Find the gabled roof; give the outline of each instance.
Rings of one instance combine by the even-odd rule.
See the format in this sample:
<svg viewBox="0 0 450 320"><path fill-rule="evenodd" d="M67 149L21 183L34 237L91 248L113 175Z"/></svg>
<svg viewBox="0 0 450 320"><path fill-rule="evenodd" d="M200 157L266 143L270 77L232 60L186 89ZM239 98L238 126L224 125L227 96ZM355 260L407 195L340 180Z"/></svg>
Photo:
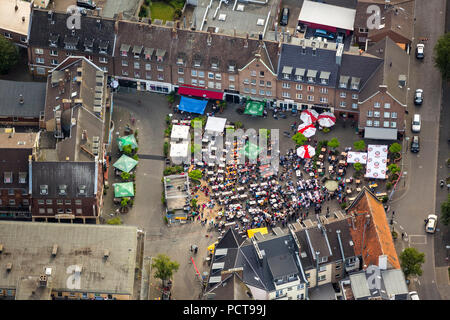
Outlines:
<svg viewBox="0 0 450 320"><path fill-rule="evenodd" d="M361 90L376 72L380 68L382 68L383 62L381 58L371 55L366 54L362 55L348 54L344 53L342 56L342 60L339 72L338 82L341 76L347 76L353 78L355 77L360 79L359 86L359 90ZM348 84L350 86L350 80Z"/></svg>
<svg viewBox="0 0 450 320"><path fill-rule="evenodd" d="M34 8L31 15L31 21L29 41L29 45L33 47L45 48L49 48L49 40L52 35L60 35L57 44L57 48L64 48L64 39L78 38L77 47L77 51L85 51L84 45L85 39L94 39L93 53L98 53L100 41L109 41L107 54L111 56L113 52L115 34L114 29L114 24L115 20L93 16L80 15L80 29L74 29L74 35L72 35L72 30L67 27L68 14L60 12L53 12L50 19L50 11Z"/></svg>
<svg viewBox="0 0 450 320"><path fill-rule="evenodd" d="M355 253L362 256L364 265L379 265L379 256L383 255L387 255L388 265L395 269L400 269L400 263L395 248L383 205L369 189L365 187L357 196L350 206L346 209L349 214L355 213L356 217L347 219L351 224L353 219L354 228L350 226L350 231L354 244ZM366 218L367 214L370 217ZM363 226L367 223L366 227Z"/></svg>
<svg viewBox="0 0 450 320"><path fill-rule="evenodd" d="M205 293L204 299L219 300L252 300L251 296L249 296L250 290L246 285L237 272L230 272L223 280L218 283Z"/></svg>
<svg viewBox="0 0 450 320"><path fill-rule="evenodd" d="M370 47L367 52L384 60L382 67L377 69L373 76L368 80L360 95L360 101L364 101L379 91L380 91L380 85L387 86L387 93L393 97L401 105L406 106L406 94L408 84L400 89L399 84L399 79L400 75L408 76L408 66L409 56L394 42L388 37L387 37Z"/></svg>

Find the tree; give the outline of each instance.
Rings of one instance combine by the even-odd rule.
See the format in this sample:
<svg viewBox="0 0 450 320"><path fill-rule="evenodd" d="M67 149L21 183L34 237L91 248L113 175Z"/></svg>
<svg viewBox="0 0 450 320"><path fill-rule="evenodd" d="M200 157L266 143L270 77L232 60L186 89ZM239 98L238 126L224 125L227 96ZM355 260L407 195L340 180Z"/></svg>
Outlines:
<svg viewBox="0 0 450 320"><path fill-rule="evenodd" d="M1 35L0 36L0 74L4 74L8 73L11 68L15 65L16 65L19 60L19 57L17 49L13 44Z"/></svg>
<svg viewBox="0 0 450 320"><path fill-rule="evenodd" d="M296 144L301 146L306 144L307 140L308 140L301 132L297 132L296 134L292 136L292 139Z"/></svg>
<svg viewBox="0 0 450 320"><path fill-rule="evenodd" d="M389 151L394 154L398 153L402 150L402 146L398 143L394 142L396 143L391 144L390 148L389 146Z"/></svg>
<svg viewBox="0 0 450 320"><path fill-rule="evenodd" d="M200 170L196 169L197 170L193 170L188 174L191 179L197 181L199 181L202 177L202 172Z"/></svg>
<svg viewBox="0 0 450 320"><path fill-rule="evenodd" d="M127 206L128 204L128 199L127 198L123 198L121 201L121 207L123 208Z"/></svg>
<svg viewBox="0 0 450 320"><path fill-rule="evenodd" d="M220 112L222 113L226 107L227 106L227 102L223 100L222 99L219 103Z"/></svg>
<svg viewBox="0 0 450 320"><path fill-rule="evenodd" d="M167 157L169 152L169 144L166 140L166 142L164 142L163 149L164 156Z"/></svg>
<svg viewBox="0 0 450 320"><path fill-rule="evenodd" d="M175 93L176 92L172 91L167 95L167 100L170 105L175 101Z"/></svg>
<svg viewBox="0 0 450 320"><path fill-rule="evenodd" d="M239 129L243 127L243 126L242 122L238 121L236 121L235 124L234 123L236 129Z"/></svg>
<svg viewBox="0 0 450 320"><path fill-rule="evenodd" d="M362 169L363 171L363 167L361 163L357 162L353 164L353 166L356 172L359 173Z"/></svg>
<svg viewBox="0 0 450 320"><path fill-rule="evenodd" d="M442 203L441 206L441 218L442 222L446 225L448 225L450 221L450 195L448 195L448 197L447 201Z"/></svg>
<svg viewBox="0 0 450 320"><path fill-rule="evenodd" d="M405 249L399 256L402 269L406 278L411 275L415 275L422 276L422 271L421 266L425 261L425 254L420 252L416 249L412 247Z"/></svg>
<svg viewBox="0 0 450 320"><path fill-rule="evenodd" d="M190 203L193 209L196 210L197 210L198 206L197 201L197 199L193 198L195 199L192 199Z"/></svg>
<svg viewBox="0 0 450 320"><path fill-rule="evenodd" d="M120 217L114 217L116 218L112 218L107 221L107 224L112 225L121 225L122 223L122 221Z"/></svg>
<svg viewBox="0 0 450 320"><path fill-rule="evenodd" d="M327 144L328 146L334 150L340 146L340 143L337 138L332 138Z"/></svg>
<svg viewBox="0 0 450 320"><path fill-rule="evenodd" d="M439 69L444 80L450 80L450 32L448 32L441 36L438 40L434 48L434 58L435 66Z"/></svg>
<svg viewBox="0 0 450 320"><path fill-rule="evenodd" d="M130 174L126 172L122 172L121 175L121 179L124 181L126 181L130 179Z"/></svg>
<svg viewBox="0 0 450 320"><path fill-rule="evenodd" d="M201 127L202 129L205 124L205 119L202 117L197 117L193 119L192 118L191 125L194 129L197 128L198 125L200 125L200 129ZM196 123L201 122L198 124Z"/></svg>
<svg viewBox="0 0 450 320"><path fill-rule="evenodd" d="M358 151L363 151L367 148L366 147L364 140L361 140L354 142L354 149Z"/></svg>
<svg viewBox="0 0 450 320"><path fill-rule="evenodd" d="M395 174L399 172L400 170L399 166L395 164L391 164L388 166L388 170L393 174Z"/></svg>
<svg viewBox="0 0 450 320"><path fill-rule="evenodd" d="M163 282L172 278L174 272L178 271L179 267L179 263L175 261L171 261L169 257L167 255L163 254L158 254L158 256L154 259L151 268L155 269L155 273L154 277L158 279L161 279Z"/></svg>
<svg viewBox="0 0 450 320"><path fill-rule="evenodd" d="M127 156L131 155L132 151L133 151L131 145L127 145L123 146L122 150L124 154L129 155Z"/></svg>

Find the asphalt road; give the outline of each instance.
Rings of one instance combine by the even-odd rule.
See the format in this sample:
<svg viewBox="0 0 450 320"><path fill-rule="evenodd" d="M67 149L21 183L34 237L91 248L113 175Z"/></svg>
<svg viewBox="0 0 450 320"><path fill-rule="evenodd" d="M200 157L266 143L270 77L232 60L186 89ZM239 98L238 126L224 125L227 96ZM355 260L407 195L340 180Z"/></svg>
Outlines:
<svg viewBox="0 0 450 320"><path fill-rule="evenodd" d="M392 208L395 212L396 229L407 232L409 236L405 246L412 246L425 253L425 262L422 267L423 275L417 280L417 288L420 298L425 300L434 299L441 299L436 283L435 262L434 255L435 235L426 234L424 228L424 220L428 214L436 212L436 192L439 179L436 178L437 172L439 121L442 97L440 72L433 66L433 48L439 36L444 33L445 5L445 0L435 0L431 1L415 1L415 14L416 20L414 30L413 49L410 56L409 85L407 128L407 136L412 138L411 127L411 119L414 113L422 114L422 127L419 135L421 151L417 154L412 154L409 150L404 153L404 175L406 172L406 191L393 199ZM415 58L414 50L421 37L429 38L425 43L425 59L421 62ZM418 88L424 89L424 102L422 106L417 107L412 103L414 92Z"/></svg>

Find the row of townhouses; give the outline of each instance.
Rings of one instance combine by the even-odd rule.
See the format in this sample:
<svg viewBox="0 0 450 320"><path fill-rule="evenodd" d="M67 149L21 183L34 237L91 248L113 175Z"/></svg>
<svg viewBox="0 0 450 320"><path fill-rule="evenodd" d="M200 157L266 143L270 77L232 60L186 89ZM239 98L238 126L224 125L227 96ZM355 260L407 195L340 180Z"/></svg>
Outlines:
<svg viewBox="0 0 450 320"><path fill-rule="evenodd" d="M339 46L316 39L301 39L298 44L294 44L249 37L242 37L180 28L178 22L172 27L122 20L120 15L115 19L87 16L81 16L80 29L66 27L67 14L32 8L28 45L29 66L32 74L44 76L69 55L83 55L109 75L119 79L119 84L143 90L165 93L175 90L180 94L238 102L247 97L256 100L267 101L268 105L275 106L288 110L295 108L299 110L312 108L334 112L338 117L355 121L360 132L366 132L366 138L395 139L402 136L405 130L404 117L407 100L407 53L400 43L388 33L377 42L373 43L364 52L353 47L346 50Z"/></svg>
<svg viewBox="0 0 450 320"><path fill-rule="evenodd" d="M324 299L324 295L317 297L318 289L328 288L331 292L326 299L396 299L406 299L408 291L394 246L383 205L368 189L364 188L347 210L347 214L337 213L331 218L322 217L316 221L308 220L291 224L288 231L283 231L279 228L275 228L272 234L263 235L257 232L250 240L229 228L214 248L208 281L204 293L204 299L229 300L227 299L283 300ZM380 271L381 277L386 278L378 289L370 287L370 274L365 272L371 266L376 266ZM359 290L362 282L369 293Z"/></svg>

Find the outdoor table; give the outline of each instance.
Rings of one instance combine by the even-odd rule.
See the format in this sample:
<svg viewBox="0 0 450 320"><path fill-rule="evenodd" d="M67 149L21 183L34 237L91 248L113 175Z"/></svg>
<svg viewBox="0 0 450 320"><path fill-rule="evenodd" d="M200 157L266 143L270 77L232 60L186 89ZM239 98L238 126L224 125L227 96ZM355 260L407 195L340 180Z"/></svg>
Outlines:
<svg viewBox="0 0 450 320"><path fill-rule="evenodd" d="M337 158L333 155L331 158L331 161L335 161L336 159Z"/></svg>
<svg viewBox="0 0 450 320"><path fill-rule="evenodd" d="M266 182L264 182L259 185L263 187L264 187L268 185L268 183Z"/></svg>
<svg viewBox="0 0 450 320"><path fill-rule="evenodd" d="M326 150L326 148L324 146L321 150L321 152L325 152Z"/></svg>
<svg viewBox="0 0 450 320"><path fill-rule="evenodd" d="M172 119L172 124L178 124L179 121L174 119L173 121Z"/></svg>
<svg viewBox="0 0 450 320"><path fill-rule="evenodd" d="M219 182L220 181L223 181L224 180L223 176L221 176L217 178Z"/></svg>
<svg viewBox="0 0 450 320"><path fill-rule="evenodd" d="M259 185L255 184L251 184L250 187L253 188L257 187Z"/></svg>
<svg viewBox="0 0 450 320"><path fill-rule="evenodd" d="M328 169L329 171L333 171L333 166L330 165Z"/></svg>
<svg viewBox="0 0 450 320"><path fill-rule="evenodd" d="M214 167L215 164L213 163L208 163L209 168L210 167Z"/></svg>
<svg viewBox="0 0 450 320"><path fill-rule="evenodd" d="M250 205L255 205L256 203L256 202L252 200L252 201L249 202Z"/></svg>
<svg viewBox="0 0 450 320"><path fill-rule="evenodd" d="M322 160L324 157L323 153L322 155L321 153L319 156L319 160L320 158Z"/></svg>
<svg viewBox="0 0 450 320"><path fill-rule="evenodd" d="M340 160L339 163L339 165L345 165L345 161L344 160Z"/></svg>
<svg viewBox="0 0 450 320"><path fill-rule="evenodd" d="M246 188L242 187L239 187L238 186L237 191L242 191Z"/></svg>
<svg viewBox="0 0 450 320"><path fill-rule="evenodd" d="M209 181L211 182L215 182L216 180L216 178L210 178Z"/></svg>
<svg viewBox="0 0 450 320"><path fill-rule="evenodd" d="M347 194L351 194L352 192L352 190L351 189L347 189L346 192Z"/></svg>
<svg viewBox="0 0 450 320"><path fill-rule="evenodd" d="M220 162L224 163L226 160L227 159L222 157L218 160L220 160Z"/></svg>
<svg viewBox="0 0 450 320"><path fill-rule="evenodd" d="M258 204L262 205L264 202L264 200L258 200Z"/></svg>
<svg viewBox="0 0 450 320"><path fill-rule="evenodd" d="M318 173L322 173L323 171L320 167L318 170Z"/></svg>
<svg viewBox="0 0 450 320"><path fill-rule="evenodd" d="M338 173L339 171L339 174L341 174L343 173L343 169L339 169Z"/></svg>
<svg viewBox="0 0 450 320"><path fill-rule="evenodd" d="M301 171L300 170L296 170L296 176L299 177L301 176Z"/></svg>
<svg viewBox="0 0 450 320"><path fill-rule="evenodd" d="M225 168L225 165L223 164L219 164L220 169L221 168Z"/></svg>
<svg viewBox="0 0 450 320"><path fill-rule="evenodd" d="M341 156L346 157L347 155L347 153L345 152L341 152Z"/></svg>
<svg viewBox="0 0 450 320"><path fill-rule="evenodd" d="M351 179L350 178L346 178L348 179L345 179L346 184L347 183L351 183Z"/></svg>
<svg viewBox="0 0 450 320"><path fill-rule="evenodd" d="M356 182L356 184L360 184L362 182L358 179L354 182Z"/></svg>
<svg viewBox="0 0 450 320"><path fill-rule="evenodd" d="M202 151L202 153L206 153L209 151L205 148L203 148Z"/></svg>
<svg viewBox="0 0 450 320"><path fill-rule="evenodd" d="M360 192L362 189L359 187L357 187L356 190L358 192Z"/></svg>
<svg viewBox="0 0 450 320"><path fill-rule="evenodd" d="M225 144L225 145L229 146L227 145L231 145L232 144L228 141L226 141Z"/></svg>
<svg viewBox="0 0 450 320"><path fill-rule="evenodd" d="M216 172L219 174L223 174L224 172L224 170L221 170L221 169Z"/></svg>
<svg viewBox="0 0 450 320"><path fill-rule="evenodd" d="M357 198L355 197L351 197L353 198L349 198L350 203L351 202L355 200Z"/></svg>
<svg viewBox="0 0 450 320"><path fill-rule="evenodd" d="M204 164L201 162L197 162L197 166L199 166L203 167Z"/></svg>
<svg viewBox="0 0 450 320"><path fill-rule="evenodd" d="M374 183L370 185L369 184L369 188L375 188L379 186L375 183Z"/></svg>
<svg viewBox="0 0 450 320"><path fill-rule="evenodd" d="M202 140L203 143L207 143L209 140L205 138L203 139Z"/></svg>
<svg viewBox="0 0 450 320"><path fill-rule="evenodd" d="M315 173L314 175L314 172L311 172L309 173L310 177L314 177Z"/></svg>
<svg viewBox="0 0 450 320"><path fill-rule="evenodd" d="M247 195L245 194L241 194L243 195L239 195L239 199L243 199L247 198Z"/></svg>
<svg viewBox="0 0 450 320"><path fill-rule="evenodd" d="M215 173L212 171L208 171L208 173L207 171L208 175L213 175Z"/></svg>

